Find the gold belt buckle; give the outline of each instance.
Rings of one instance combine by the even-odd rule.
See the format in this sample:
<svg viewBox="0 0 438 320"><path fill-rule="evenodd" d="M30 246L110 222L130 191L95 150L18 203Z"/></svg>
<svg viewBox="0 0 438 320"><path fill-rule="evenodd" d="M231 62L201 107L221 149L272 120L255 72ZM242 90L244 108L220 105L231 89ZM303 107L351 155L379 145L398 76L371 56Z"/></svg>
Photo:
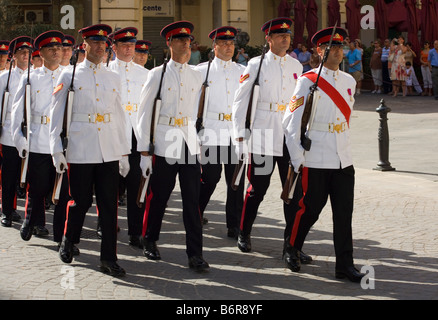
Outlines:
<svg viewBox="0 0 438 320"><path fill-rule="evenodd" d="M221 121L231 121L231 118L232 114L219 113L219 115L218 119Z"/></svg>
<svg viewBox="0 0 438 320"><path fill-rule="evenodd" d="M125 110L128 111L132 111L133 109L132 105L128 104L129 105L125 105Z"/></svg>
<svg viewBox="0 0 438 320"><path fill-rule="evenodd" d="M344 132L346 129L346 122L343 122L339 124L329 123L329 131L330 133L334 133L335 132L339 134L340 132Z"/></svg>
<svg viewBox="0 0 438 320"><path fill-rule="evenodd" d="M284 112L286 110L286 106L284 105L277 104L277 111L275 112Z"/></svg>
<svg viewBox="0 0 438 320"><path fill-rule="evenodd" d="M47 116L41 116L41 124L49 124L50 122L50 118Z"/></svg>
<svg viewBox="0 0 438 320"><path fill-rule="evenodd" d="M104 115L102 115L98 113L97 113L95 117L95 123L98 122L104 122Z"/></svg>
<svg viewBox="0 0 438 320"><path fill-rule="evenodd" d="M187 125L187 117L178 118L172 117L169 120L169 125L173 126L177 126L179 127Z"/></svg>

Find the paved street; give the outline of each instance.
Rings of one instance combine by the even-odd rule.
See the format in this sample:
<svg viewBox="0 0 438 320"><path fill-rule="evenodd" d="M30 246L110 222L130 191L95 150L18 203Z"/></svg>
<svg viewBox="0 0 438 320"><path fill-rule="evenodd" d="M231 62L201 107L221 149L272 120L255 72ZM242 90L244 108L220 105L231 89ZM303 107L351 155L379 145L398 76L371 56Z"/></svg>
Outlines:
<svg viewBox="0 0 438 320"><path fill-rule="evenodd" d="M402 300L407 299L438 299L438 102L431 97L392 97L367 93L358 96L351 122L352 140L356 172L355 207L353 226L355 264L360 269L363 265L371 278L366 289L357 284L335 279L331 213L329 202L306 240L303 250L314 258L313 264L302 266L301 273L291 273L281 261L284 223L278 174L274 173L269 190L261 206L252 233L253 252L244 254L236 246L236 241L227 238L224 212L226 192L224 180L219 184L205 215L210 221L204 228L204 257L211 266L209 273L198 274L188 269L185 251L185 235L181 214L181 199L178 184L170 200L164 220L159 245L162 261L149 261L143 255L141 250L128 246L126 207L119 208L119 222L120 228L118 250L119 263L127 272L126 277L119 279L98 272L100 243L95 234L97 216L94 206L86 218L80 248L81 253L69 266L60 261L52 235L53 210L47 211L47 226L52 234L45 238L33 237L28 243L21 240L19 233L20 223L14 223L12 228L0 227L0 299L61 299L196 300L231 300L354 299ZM390 142L389 160L396 171L384 172L374 170L379 159L378 140L379 114L375 111L383 97L392 110L388 115ZM20 198L18 209L23 218L24 201Z"/></svg>

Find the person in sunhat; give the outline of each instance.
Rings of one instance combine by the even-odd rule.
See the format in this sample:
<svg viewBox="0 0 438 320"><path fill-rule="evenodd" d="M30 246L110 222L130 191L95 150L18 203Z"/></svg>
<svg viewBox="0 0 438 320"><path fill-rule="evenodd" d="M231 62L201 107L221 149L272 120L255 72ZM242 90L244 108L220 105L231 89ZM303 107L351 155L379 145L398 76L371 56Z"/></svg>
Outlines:
<svg viewBox="0 0 438 320"><path fill-rule="evenodd" d="M284 259L287 267L296 272L300 270L300 255L306 236L324 207L329 196L333 213L334 231L334 241L336 260L336 278L347 278L352 281L359 282L364 275L354 268L353 259L352 218L354 195L354 170L350 142L350 115L353 108L356 82L352 76L340 70L339 66L343 59L343 39L348 35L344 28L332 27L318 31L312 38L312 42L315 46L318 53L322 59L329 45L332 33L334 34L327 60L321 66L306 73L299 79L283 121L286 143L291 156L291 161L296 173L300 172L299 180L292 199L297 205L292 207L287 216L285 234L286 238ZM313 98L314 115L309 123L307 135L312 141L310 151L304 151L300 141L302 115L307 101L310 88L316 80L320 68L322 68L317 90Z"/></svg>
<svg viewBox="0 0 438 320"><path fill-rule="evenodd" d="M167 62L164 74L162 65L151 70L141 95L138 119L138 151L142 153L140 164L143 176L147 178L147 172L152 171L143 224L144 255L149 259L160 260L161 256L156 244L158 240L166 205L174 187L177 173L179 177L182 198L183 210L182 214L186 231L186 251L189 262L189 267L197 271L203 271L208 269L209 265L203 258L202 229L201 218L199 213L200 167L198 159L199 149L199 143L194 124L196 120L196 116L200 92L203 80L201 73L192 69L187 63L190 57L190 43L193 38L192 34L194 27L190 21L179 21L168 25L162 29L161 35L166 41L170 51L171 60ZM162 76L161 98L162 102L155 133L155 137L153 161L150 153L150 130L153 105L158 92Z"/></svg>
<svg viewBox="0 0 438 320"><path fill-rule="evenodd" d="M243 181L244 175L242 175L242 182L236 192L232 188L232 178L237 160L234 148L235 141L231 119L233 101L235 92L238 87L240 76L246 68L232 61L235 47L236 28L229 26L223 26L210 32L209 37L213 42L213 48L214 58L210 64L207 62L199 64L195 69L200 71L205 82L208 70L209 97L205 103L206 117L203 121L203 142L201 151L202 171L202 182L200 196L200 211L205 222L204 212L220 178L223 164L227 186L226 214L227 236L237 239L240 217L243 205Z"/></svg>
<svg viewBox="0 0 438 320"><path fill-rule="evenodd" d="M68 204L67 209L68 214L64 234L59 252L60 259L65 263L71 263L74 252L74 245L79 243L82 228L86 213L93 203L93 189L95 196L101 224L102 235L100 255L100 270L113 276L125 276L125 270L117 264L117 204L119 177L119 161L130 153L129 144L126 138L126 131L125 116L121 106L121 81L119 75L109 70L102 61L105 52L107 36L113 31L109 25L99 24L84 28L79 31L84 41L85 60L76 66L74 78L74 89L75 93L73 103L69 138L66 156L62 153L63 149L60 135L63 127L63 119L68 90L71 83L73 70L67 69L63 72L53 92L53 100L51 112L50 133L50 149L57 172L62 174L68 167L71 199Z"/></svg>
<svg viewBox="0 0 438 320"><path fill-rule="evenodd" d="M289 160L289 155L285 146L281 123L286 107L295 88L297 79L302 73L303 68L300 62L287 54L291 40L291 30L292 20L288 18L276 18L266 22L261 29L265 35L269 50L265 55L260 70L259 69L261 56L251 59L248 64L240 79L240 84L235 96L232 111L236 152L240 160L248 159L248 152L251 156L248 176L250 185L246 192L246 196L241 216L240 230L237 245L242 252L251 252L251 233L253 224L256 218L257 212L270 184L270 180L276 164L283 185L287 175ZM260 91L258 96L251 136L248 140L245 122L249 103L252 93L252 88L258 72L260 72L259 82L260 86Z"/></svg>
<svg viewBox="0 0 438 320"><path fill-rule="evenodd" d="M2 191L2 216L1 225L5 227L12 227L12 221L19 222L21 219L20 215L16 212L17 182L20 178L21 159L12 136L11 127L11 116L13 101L23 75L28 73L26 71L29 65L29 51L33 50L33 39L26 36L21 36L12 40L9 46L9 54L14 60L16 65L11 71L9 82L9 97L7 106L3 113L2 132L0 140L2 147L3 158L1 174ZM0 75L0 93L3 97L8 81L9 73L5 72Z"/></svg>
<svg viewBox="0 0 438 320"><path fill-rule="evenodd" d="M11 128L15 144L19 150L20 157L29 156L27 179L28 189L26 203L25 218L19 233L24 241L29 241L33 234L40 236L46 236L50 233L45 226L45 199L51 190L55 176L55 171L48 143L49 139L50 110L52 94L61 73L59 66L62 56L62 40L65 34L55 29L41 34L34 40L34 49L38 50L43 62L43 66L32 71L28 80L27 73L21 80L14 99L11 117ZM68 186L65 185L63 198L55 208L54 236L59 238L58 243L62 236L62 228L65 218L65 210L68 199ZM28 127L30 131L30 137L28 142L22 131L21 126L24 117L25 91L29 79L31 91L30 100L31 117Z"/></svg>
<svg viewBox="0 0 438 320"><path fill-rule="evenodd" d="M150 41L146 40L137 40L135 48L134 59L133 57L133 62L143 67L145 67L146 63L147 63L150 51L152 44Z"/></svg>
<svg viewBox="0 0 438 320"><path fill-rule="evenodd" d="M9 44L10 42L6 40L0 40L0 74L4 72L6 70L6 66L9 53Z"/></svg>
<svg viewBox="0 0 438 320"><path fill-rule="evenodd" d="M138 30L133 27L128 27L116 31L113 35L114 43L113 47L117 58L109 64L109 68L120 76L122 83L121 92L122 102L121 106L125 114L126 128L126 137L130 145L131 152L128 158L122 158L127 162L120 162L121 181L126 189L127 213L129 244L135 247L143 248L142 241L142 228L143 216L145 208L137 206L137 197L141 179L140 154L137 150L138 131L137 124L141 90L146 82L149 71L143 67L133 62L134 53L137 41L136 37ZM121 196L119 191L119 206ZM129 172L123 171L129 168Z"/></svg>

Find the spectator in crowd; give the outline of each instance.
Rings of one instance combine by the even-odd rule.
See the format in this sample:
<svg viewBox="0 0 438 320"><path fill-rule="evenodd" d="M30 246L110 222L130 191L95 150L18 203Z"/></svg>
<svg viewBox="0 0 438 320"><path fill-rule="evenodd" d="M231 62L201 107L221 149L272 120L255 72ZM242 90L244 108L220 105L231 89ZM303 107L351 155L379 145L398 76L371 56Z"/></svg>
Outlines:
<svg viewBox="0 0 438 320"><path fill-rule="evenodd" d="M415 74L415 72L410 61L406 61L405 66L406 64L406 79L407 95L412 95L413 91L412 87L413 85L413 74Z"/></svg>
<svg viewBox="0 0 438 320"><path fill-rule="evenodd" d="M301 52L298 55L298 60L303 66L303 73L309 71L311 68L310 64L311 54L307 49L307 45L303 44L302 44L301 48Z"/></svg>
<svg viewBox="0 0 438 320"><path fill-rule="evenodd" d="M430 45L429 41L425 41L423 46L423 50L421 52L420 62L421 64L421 70L423 81L423 86L424 90L422 94L424 96L429 95L427 96L432 96L432 80L431 71L429 67L428 58L429 53L430 49Z"/></svg>
<svg viewBox="0 0 438 320"><path fill-rule="evenodd" d="M198 65L201 61L201 54L199 50L199 44L197 41L193 41L191 45L191 54L190 59L188 62L189 65Z"/></svg>
<svg viewBox="0 0 438 320"><path fill-rule="evenodd" d="M407 49L404 43L404 38L400 35L396 42L393 42L396 46L394 50L394 54L392 62L391 71L391 79L393 83L393 96L396 97L400 88L402 88L403 96L406 96L406 86L405 82L406 78L405 59L405 54Z"/></svg>
<svg viewBox="0 0 438 320"><path fill-rule="evenodd" d="M356 49L361 53L361 61L360 68L361 74L361 80L365 79L364 78L363 71L363 54L364 52L362 43L360 39L355 39L355 41L354 41Z"/></svg>
<svg viewBox="0 0 438 320"><path fill-rule="evenodd" d="M293 50L292 43L287 51L287 55L288 54L293 58L297 59L298 61L298 57L297 55Z"/></svg>
<svg viewBox="0 0 438 320"><path fill-rule="evenodd" d="M297 46L298 47L293 50L297 56L298 56L298 55L301 51L302 44L300 43L298 43Z"/></svg>
<svg viewBox="0 0 438 320"><path fill-rule="evenodd" d="M431 69L433 87L434 97L435 95L435 100L438 100L438 40L434 40L434 48L429 51L428 60L430 69Z"/></svg>
<svg viewBox="0 0 438 320"><path fill-rule="evenodd" d="M371 55L370 66L371 72L374 84L374 90L371 92L380 94L381 93L382 83L382 62L381 58L382 54L382 49L380 45L380 40L378 40L374 42L374 50L372 56Z"/></svg>
<svg viewBox="0 0 438 320"><path fill-rule="evenodd" d="M390 40L385 38L384 43L384 44L382 48L381 63L382 61L382 71L383 91L386 95L387 94L392 91L391 78L390 80L389 73L389 62L388 60L390 52Z"/></svg>
<svg viewBox="0 0 438 320"><path fill-rule="evenodd" d="M343 71L348 73L349 67L348 60L346 57L346 56L350 49L350 38L348 37L346 37L343 42L343 51L344 57L341 68Z"/></svg>
<svg viewBox="0 0 438 320"><path fill-rule="evenodd" d="M409 61L412 67L414 66L414 60L417 56L417 55L412 49L412 43L408 42L406 44L405 63ZM412 76L412 82L411 86L413 86L418 94L422 94L422 90L415 73L415 71L414 70L411 76Z"/></svg>
<svg viewBox="0 0 438 320"><path fill-rule="evenodd" d="M321 58L317 52L316 48L313 48L312 51L311 59L310 60L310 64L311 68L316 68L320 65L321 61Z"/></svg>
<svg viewBox="0 0 438 320"><path fill-rule="evenodd" d="M247 66L247 65L249 58L248 54L245 53L245 50L242 46L237 52L235 59L236 59L236 62L242 65Z"/></svg>
<svg viewBox="0 0 438 320"><path fill-rule="evenodd" d="M361 68L362 63L361 62L362 58L361 53L357 48L356 50L356 46L354 42L350 42L350 49L346 56L348 60L349 70L348 72L351 74L356 81L357 85L356 86L356 95L360 95L361 86L362 78L361 80L362 75Z"/></svg>

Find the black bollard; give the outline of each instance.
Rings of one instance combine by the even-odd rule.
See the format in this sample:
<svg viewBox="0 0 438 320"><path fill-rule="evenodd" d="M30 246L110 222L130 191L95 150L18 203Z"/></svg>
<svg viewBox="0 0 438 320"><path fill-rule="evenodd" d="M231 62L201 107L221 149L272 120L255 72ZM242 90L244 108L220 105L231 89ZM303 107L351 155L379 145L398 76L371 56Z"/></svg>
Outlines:
<svg viewBox="0 0 438 320"><path fill-rule="evenodd" d="M391 109L385 105L383 98L380 102L380 106L376 110L380 116L380 124L378 132L379 150L379 161L376 168L373 170L386 171L393 171L396 169L391 166L389 159L389 134L387 122L388 118L387 117L387 113L391 111Z"/></svg>

